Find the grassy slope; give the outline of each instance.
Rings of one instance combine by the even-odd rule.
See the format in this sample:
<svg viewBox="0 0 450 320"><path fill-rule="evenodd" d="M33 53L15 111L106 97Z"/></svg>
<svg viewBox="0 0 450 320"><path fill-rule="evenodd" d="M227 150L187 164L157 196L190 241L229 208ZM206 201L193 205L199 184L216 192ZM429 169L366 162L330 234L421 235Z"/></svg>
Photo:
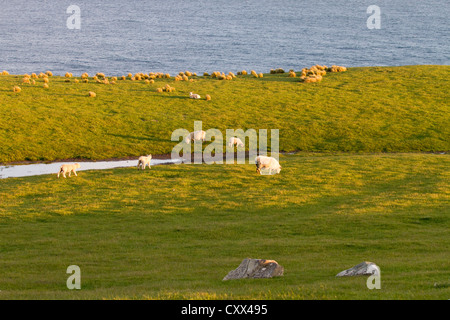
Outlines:
<svg viewBox="0 0 450 320"><path fill-rule="evenodd" d="M302 154L281 157L282 175L256 176L253 165L204 165L158 166L144 172L131 168L80 172L78 177L57 180L55 175L0 180L0 289L0 299L33 298L75 298L230 299L448 299L450 291L448 256L449 240L449 155L402 154L390 155L326 155ZM274 259L286 268L282 278L222 282L222 278L246 257ZM382 290L367 290L364 277L339 279L334 277L337 273L365 260L377 262L381 269ZM66 289L66 268L73 264L81 266L82 290L76 291Z"/></svg>
<svg viewBox="0 0 450 320"><path fill-rule="evenodd" d="M195 120L203 120L203 129L218 128L225 134L225 129L280 129L280 150L286 151L414 152L419 151L450 151L449 106L450 66L406 66L394 67L351 68L345 73L328 73L319 84L303 84L285 74L267 75L260 79L245 76L227 82L201 77L194 82L176 82L172 79L157 79L155 84L148 85L141 81L119 81L115 86L93 83L66 83L62 77L51 77L49 90L44 90L40 78L37 85L20 85L22 76L0 76L0 163L25 160L50 160L76 158L93 159L170 153L175 143L170 141L171 132L180 127L191 131ZM212 101L195 101L188 98L189 91L212 95ZM178 90L172 93L156 93L154 89L168 83ZM22 88L22 93L12 93L12 87L18 83ZM87 91L95 91L98 95L95 99L87 97Z"/></svg>

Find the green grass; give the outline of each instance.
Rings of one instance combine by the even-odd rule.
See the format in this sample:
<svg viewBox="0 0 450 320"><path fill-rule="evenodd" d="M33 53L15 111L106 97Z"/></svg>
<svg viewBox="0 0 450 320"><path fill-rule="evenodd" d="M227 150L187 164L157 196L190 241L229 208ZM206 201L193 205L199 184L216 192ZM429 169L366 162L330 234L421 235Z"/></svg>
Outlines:
<svg viewBox="0 0 450 320"><path fill-rule="evenodd" d="M154 84L146 84L142 81L119 80L116 85L97 84L92 80L88 83L66 83L64 77L50 77L50 89L43 89L41 79L34 85L21 84L22 76L0 76L0 163L28 160L33 161L48 161L58 159L103 159L154 154L170 153L175 143L169 140L174 129L183 128L192 131L195 120L203 121L203 129L218 128L224 135L226 129L280 129L280 151L335 152L433 152L450 150L449 84L450 66L352 67L344 73L327 73L321 83L304 84L286 74L265 74L263 78L244 76L228 81L199 77L193 82L176 82L172 79L157 79ZM212 101L188 99L190 90L203 96L212 95ZM154 90L168 83L178 91L170 93L158 93ZM22 86L19 94L11 91L14 85ZM98 93L96 98L87 97L89 90Z"/></svg>
<svg viewBox="0 0 450 320"><path fill-rule="evenodd" d="M256 176L254 165L178 165L156 166L144 172L131 168L97 171L80 171L78 176L65 179L50 175L0 180L0 299L316 299L448 299L450 294L449 236L450 218L450 159L448 155L417 154L327 154L302 153L280 157L283 170L280 175ZM223 277L246 257L277 260L285 269L285 276L271 279L222 281ZM381 267L381 290L369 290L366 286L366 277L336 278L337 273L364 261L373 261ZM66 268L74 264L81 267L81 290L68 290Z"/></svg>
<svg viewBox="0 0 450 320"><path fill-rule="evenodd" d="M450 157L445 152L450 151L449 66L354 67L343 73L327 73L321 83L304 84L286 74L265 74L262 79L244 75L228 82L198 76L194 82L176 82L172 79L158 79L150 85L140 81L120 80L114 85L66 82L64 77L50 77L50 89L43 89L41 78L36 85L21 85L22 76L0 76L0 163L65 159L106 159L170 153L176 142L170 141L171 132L179 128L193 130L194 121L203 121L203 129L218 128L224 135L227 129L280 129L280 151L301 151L293 155L283 154L279 160L283 168L280 175L262 176L256 174L254 165L161 165L142 172L134 168L94 171L80 171L78 177L56 179L56 174L21 178L0 179L0 299L448 299L450 294L450 236ZM246 257L277 260L285 269L285 276L271 279L222 281L223 277ZM364 261L372 261L381 267L381 290L368 290L365 277L335 278L337 273ZM82 290L67 290L68 265L80 265ZM212 101L188 99L189 91L212 96ZM177 90L171 93L158 93L154 90L168 83ZM12 91L14 84L23 88L19 94ZM87 97L89 91L96 92L97 98Z"/></svg>

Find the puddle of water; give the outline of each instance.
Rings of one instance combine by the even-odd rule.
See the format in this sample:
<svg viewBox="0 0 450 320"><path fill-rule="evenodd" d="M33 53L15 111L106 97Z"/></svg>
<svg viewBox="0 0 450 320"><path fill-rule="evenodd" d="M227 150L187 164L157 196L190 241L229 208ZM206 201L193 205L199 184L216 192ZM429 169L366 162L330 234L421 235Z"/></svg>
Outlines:
<svg viewBox="0 0 450 320"><path fill-rule="evenodd" d="M0 179L8 178L21 177L50 174L57 174L62 164L71 164L77 162L55 162L48 164L36 164L22 165L4 166L0 166ZM85 162L79 162L81 166L77 171L92 170L99 170L123 167L137 167L137 160L121 160L119 161L107 161ZM178 160L165 160L151 159L151 165L167 164L168 163L173 164L179 162Z"/></svg>

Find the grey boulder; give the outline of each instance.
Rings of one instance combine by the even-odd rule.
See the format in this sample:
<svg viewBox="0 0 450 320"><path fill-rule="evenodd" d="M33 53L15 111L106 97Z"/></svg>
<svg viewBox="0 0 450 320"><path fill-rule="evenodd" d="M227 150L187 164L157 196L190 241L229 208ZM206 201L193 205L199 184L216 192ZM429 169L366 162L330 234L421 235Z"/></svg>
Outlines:
<svg viewBox="0 0 450 320"><path fill-rule="evenodd" d="M366 261L359 264L349 269L343 271L337 274L336 277L350 276L367 275L375 275L380 276L380 269L375 263Z"/></svg>
<svg viewBox="0 0 450 320"><path fill-rule="evenodd" d="M241 263L236 269L229 272L223 279L223 281L227 280L249 278L270 278L278 276L282 276L284 272L284 268L275 261L273 260L258 259L254 259L246 258Z"/></svg>

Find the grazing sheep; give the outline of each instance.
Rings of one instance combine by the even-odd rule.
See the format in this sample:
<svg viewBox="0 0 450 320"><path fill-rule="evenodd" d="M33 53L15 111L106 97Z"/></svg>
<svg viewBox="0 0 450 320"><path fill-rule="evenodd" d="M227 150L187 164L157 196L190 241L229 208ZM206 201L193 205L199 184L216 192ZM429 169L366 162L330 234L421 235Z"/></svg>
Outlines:
<svg viewBox="0 0 450 320"><path fill-rule="evenodd" d="M76 164L65 164L61 166L59 172L57 173L58 179L60 175L60 173L62 173L64 178L66 178L65 174L68 172L70 178L72 171L77 177L76 169L80 168L80 164L78 163L74 163Z"/></svg>
<svg viewBox="0 0 450 320"><path fill-rule="evenodd" d="M9 75L9 72L5 70L3 70L2 73L2 75L6 75L4 76Z"/></svg>
<svg viewBox="0 0 450 320"><path fill-rule="evenodd" d="M281 169L281 167L279 163L276 159L272 157L262 156L257 156L255 159L256 168L256 172L261 174L261 169L265 168L269 169L269 171L271 174L273 169L277 172L275 173L280 173Z"/></svg>
<svg viewBox="0 0 450 320"><path fill-rule="evenodd" d="M200 95L192 93L191 91L190 93L190 98L195 99L200 99L201 98Z"/></svg>
<svg viewBox="0 0 450 320"><path fill-rule="evenodd" d="M13 88L13 92L17 92L17 93L21 92L21 88L17 86L14 86Z"/></svg>
<svg viewBox="0 0 450 320"><path fill-rule="evenodd" d="M185 137L185 142L188 144L190 144L190 142L195 140L198 141L205 141L206 137L206 132L202 130L198 130L200 131L196 131L189 133L190 134Z"/></svg>
<svg viewBox="0 0 450 320"><path fill-rule="evenodd" d="M48 89L49 87L48 83L44 83L43 87L44 89Z"/></svg>
<svg viewBox="0 0 450 320"><path fill-rule="evenodd" d="M88 96L91 97L96 97L96 93L91 91L89 91Z"/></svg>
<svg viewBox="0 0 450 320"><path fill-rule="evenodd" d="M53 73L51 71L47 71L46 74L48 76L53 76Z"/></svg>
<svg viewBox="0 0 450 320"><path fill-rule="evenodd" d="M210 101L211 100L211 96L207 94L205 97L207 101Z"/></svg>
<svg viewBox="0 0 450 320"><path fill-rule="evenodd" d="M152 155L150 154L146 156L140 156L138 160L138 165L137 163L138 170L140 167L143 171L145 169L148 164L149 169L151 169L151 163Z"/></svg>
<svg viewBox="0 0 450 320"><path fill-rule="evenodd" d="M234 147L236 144L236 146L245 147L245 146L241 139L236 137L231 137L229 140L229 144L227 144L231 147Z"/></svg>

